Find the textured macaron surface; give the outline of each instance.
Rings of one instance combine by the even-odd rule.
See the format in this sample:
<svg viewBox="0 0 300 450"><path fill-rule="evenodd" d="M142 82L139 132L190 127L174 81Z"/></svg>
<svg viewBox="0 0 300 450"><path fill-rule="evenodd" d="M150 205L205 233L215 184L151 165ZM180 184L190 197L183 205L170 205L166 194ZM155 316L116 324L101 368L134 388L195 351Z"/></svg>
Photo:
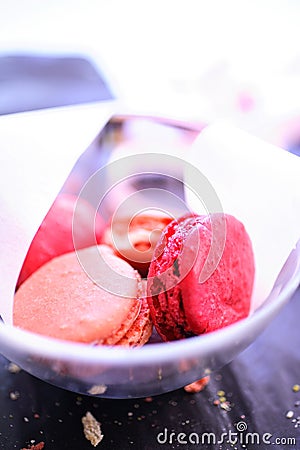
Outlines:
<svg viewBox="0 0 300 450"><path fill-rule="evenodd" d="M173 221L164 231L160 241L156 247L149 271L148 282L148 300L153 321L159 333L164 340L170 340L179 339L210 332L231 324L249 315L254 278L254 257L251 242L243 224L231 215L213 214L209 216L186 216L177 221ZM203 276L204 271L208 276Z"/></svg>

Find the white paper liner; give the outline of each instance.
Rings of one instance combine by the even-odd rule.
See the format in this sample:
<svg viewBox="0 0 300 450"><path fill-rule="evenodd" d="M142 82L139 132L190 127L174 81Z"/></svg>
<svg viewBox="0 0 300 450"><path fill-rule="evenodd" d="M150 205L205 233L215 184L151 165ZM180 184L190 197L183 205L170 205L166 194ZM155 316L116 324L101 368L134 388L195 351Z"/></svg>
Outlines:
<svg viewBox="0 0 300 450"><path fill-rule="evenodd" d="M252 240L255 257L256 272L252 303L252 309L256 309L267 298L284 263L300 237L300 158L281 149L265 142L224 122L219 122L205 128L196 140L189 152L189 161L201 171L208 179L215 190L221 202L224 212L234 215L243 222ZM202 204L190 190L186 190L187 199L192 210L201 214L206 212ZM188 185L193 183L187 171L186 180Z"/></svg>
<svg viewBox="0 0 300 450"><path fill-rule="evenodd" d="M116 108L112 103L64 108L0 117L0 249L1 253L0 270L0 314L6 323L12 323L12 310L15 285L27 251L35 233L77 159L101 130ZM256 263L256 280L253 299L253 308L257 307L268 295L283 264L299 238L300 222L300 204L299 189L300 161L297 157L225 124L215 124L203 130L188 153L188 160L207 177L218 194L225 212L233 214L245 224L253 243ZM188 201L195 211L202 212L202 206L187 192Z"/></svg>
<svg viewBox="0 0 300 450"><path fill-rule="evenodd" d="M16 282L26 254L33 237L77 159L99 132L112 114L112 104L106 103L81 106L52 109L37 112L4 116L0 118L0 251L1 255L0 266L0 313L5 323L11 323L13 300Z"/></svg>

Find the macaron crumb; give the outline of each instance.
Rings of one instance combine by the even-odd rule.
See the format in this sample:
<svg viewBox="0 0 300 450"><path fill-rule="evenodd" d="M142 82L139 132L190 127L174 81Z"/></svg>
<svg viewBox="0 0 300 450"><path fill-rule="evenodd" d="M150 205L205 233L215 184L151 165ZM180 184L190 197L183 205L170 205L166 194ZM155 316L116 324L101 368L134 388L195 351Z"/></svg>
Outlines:
<svg viewBox="0 0 300 450"><path fill-rule="evenodd" d="M290 410L288 411L287 411L285 416L288 420L289 419L293 418L294 415L294 411Z"/></svg>
<svg viewBox="0 0 300 450"><path fill-rule="evenodd" d="M210 380L210 376L206 376L192 383L185 386L184 385L184 390L189 393L196 393L200 392L206 387Z"/></svg>
<svg viewBox="0 0 300 450"><path fill-rule="evenodd" d="M95 447L101 442L104 436L101 431L100 424L91 413L91 412L88 411L85 416L82 417L82 421L84 434L87 440L91 442L91 444Z"/></svg>
<svg viewBox="0 0 300 450"><path fill-rule="evenodd" d="M107 386L103 384L99 384L101 385L94 385L88 390L88 394L93 395L100 395L105 393L107 389Z"/></svg>
<svg viewBox="0 0 300 450"><path fill-rule="evenodd" d="M21 368L16 364L12 362L11 361L8 365L7 369L10 373L15 374L19 373L21 370Z"/></svg>
<svg viewBox="0 0 300 450"><path fill-rule="evenodd" d="M45 446L45 444L43 441L37 444L34 444L26 448L22 448L21 450L43 450Z"/></svg>

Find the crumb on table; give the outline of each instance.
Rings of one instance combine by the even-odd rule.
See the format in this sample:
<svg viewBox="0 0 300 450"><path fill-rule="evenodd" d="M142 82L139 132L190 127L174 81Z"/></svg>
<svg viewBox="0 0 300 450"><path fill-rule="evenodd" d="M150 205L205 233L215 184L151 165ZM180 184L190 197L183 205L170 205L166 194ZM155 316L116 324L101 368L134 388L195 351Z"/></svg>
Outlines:
<svg viewBox="0 0 300 450"><path fill-rule="evenodd" d="M20 372L21 370L21 368L16 364L12 362L9 363L7 368L10 373L15 374Z"/></svg>
<svg viewBox="0 0 300 450"><path fill-rule="evenodd" d="M40 443L33 445L32 445L29 447L21 449L22 450L43 450L45 445L44 442L40 442Z"/></svg>
<svg viewBox="0 0 300 450"><path fill-rule="evenodd" d="M82 421L84 434L87 440L89 440L94 447L96 447L102 440L104 436L103 435L101 431L100 424L89 411L88 411L85 416L82 417Z"/></svg>

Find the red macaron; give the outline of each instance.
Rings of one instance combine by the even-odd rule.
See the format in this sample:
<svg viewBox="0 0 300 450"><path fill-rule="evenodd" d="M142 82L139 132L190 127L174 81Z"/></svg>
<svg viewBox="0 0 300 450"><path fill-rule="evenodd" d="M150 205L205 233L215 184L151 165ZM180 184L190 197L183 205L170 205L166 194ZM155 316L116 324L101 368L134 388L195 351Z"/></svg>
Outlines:
<svg viewBox="0 0 300 450"><path fill-rule="evenodd" d="M155 250L149 270L147 291L149 304L152 318L157 331L164 340L175 340L210 332L231 324L249 315L255 270L254 257L251 241L243 224L233 216L226 214L212 214L207 216L188 215L173 221L165 228ZM206 276L202 275L206 269Z"/></svg>
<svg viewBox="0 0 300 450"><path fill-rule="evenodd" d="M76 249L88 247L100 243L105 226L105 222L101 217L87 201L70 194L59 194L45 217L36 234L31 244L22 267L17 284L17 288L33 273L44 264L57 256L70 252L74 250L73 221L75 209L76 211Z"/></svg>

